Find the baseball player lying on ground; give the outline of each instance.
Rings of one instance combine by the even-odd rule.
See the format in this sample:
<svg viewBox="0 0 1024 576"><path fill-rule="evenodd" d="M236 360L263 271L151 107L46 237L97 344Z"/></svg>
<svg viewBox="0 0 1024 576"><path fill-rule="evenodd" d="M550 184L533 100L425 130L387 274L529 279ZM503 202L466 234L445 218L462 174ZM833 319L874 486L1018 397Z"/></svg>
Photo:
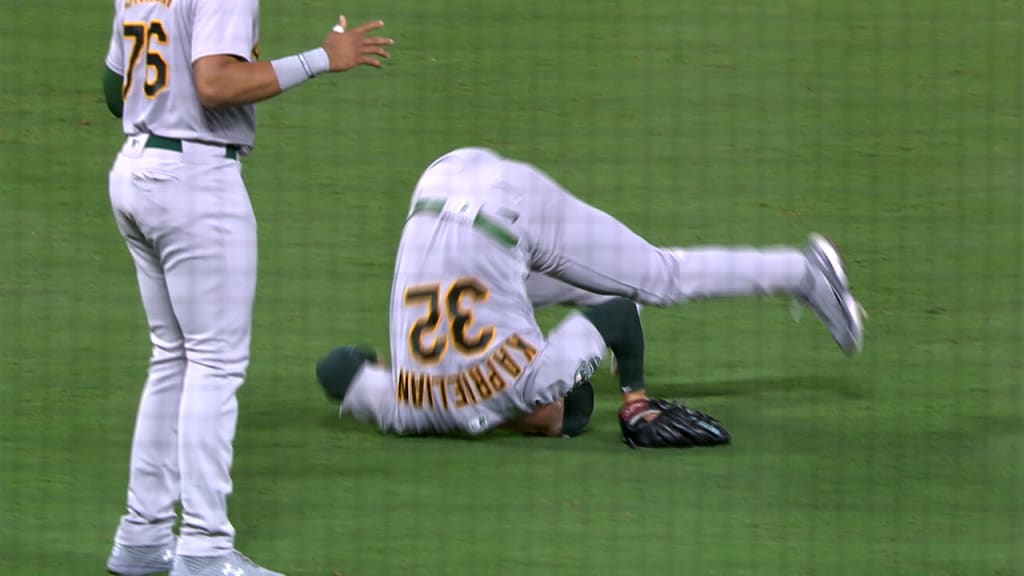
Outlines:
<svg viewBox="0 0 1024 576"><path fill-rule="evenodd" d="M466 148L447 153L429 166L417 183L397 254L390 309L391 367L378 364L376 352L366 347L337 347L317 362L316 377L329 397L340 403L340 413L377 426L381 431L401 435L480 435L500 427L531 434L574 436L583 430L594 404L589 379L609 348L614 355L623 402L618 415L625 442L634 448L728 444L730 436L715 419L679 404L647 397L643 377L643 335L635 303L660 307L707 298L789 295L815 312L844 353L855 355L863 345L863 310L851 294L843 265L833 245L815 234L806 248L657 248L611 216L580 201L532 165L502 157L487 149ZM545 337L534 319L534 305L584 300L587 293L601 301L570 314Z"/></svg>

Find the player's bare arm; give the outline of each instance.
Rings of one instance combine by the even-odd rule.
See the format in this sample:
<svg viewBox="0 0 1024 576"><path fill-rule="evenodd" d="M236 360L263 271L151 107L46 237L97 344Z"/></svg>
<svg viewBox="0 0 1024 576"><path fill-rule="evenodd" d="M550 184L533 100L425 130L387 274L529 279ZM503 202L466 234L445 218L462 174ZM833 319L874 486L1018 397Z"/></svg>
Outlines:
<svg viewBox="0 0 1024 576"><path fill-rule="evenodd" d="M232 55L214 55L201 58L193 63L193 74L200 101L204 107L211 108L255 103L275 96L307 80L327 72L342 72L361 66L382 67L381 58L387 59L390 55L384 47L395 43L391 38L367 35L383 26L383 21L368 22L351 30L345 30L345 19L342 15L337 26L332 30L319 48L291 56L264 62L249 62Z"/></svg>
<svg viewBox="0 0 1024 576"><path fill-rule="evenodd" d="M552 403L540 407L533 412L524 415L503 425L502 427L525 435L536 436L558 436L562 433L564 409L563 400L559 399Z"/></svg>

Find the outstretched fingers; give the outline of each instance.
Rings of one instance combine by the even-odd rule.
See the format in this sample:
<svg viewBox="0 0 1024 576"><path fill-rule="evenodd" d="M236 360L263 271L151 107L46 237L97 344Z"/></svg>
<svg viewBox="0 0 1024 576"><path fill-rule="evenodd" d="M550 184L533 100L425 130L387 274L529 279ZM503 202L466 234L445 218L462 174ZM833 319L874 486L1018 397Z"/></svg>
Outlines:
<svg viewBox="0 0 1024 576"><path fill-rule="evenodd" d="M364 34L383 27L384 24L382 20L378 20L371 22L365 23L352 30L351 32L357 34Z"/></svg>
<svg viewBox="0 0 1024 576"><path fill-rule="evenodd" d="M386 59L390 57L390 53L382 48L376 47L370 47L368 48L364 48L363 53L365 55L373 54L381 57Z"/></svg>
<svg viewBox="0 0 1024 576"><path fill-rule="evenodd" d="M386 46L393 45L394 41L390 38L378 37L366 37L361 39L362 43L361 51L362 55L361 62L376 67L381 67L380 61L369 55L375 55L385 59L391 58L389 52L381 46Z"/></svg>
<svg viewBox="0 0 1024 576"><path fill-rule="evenodd" d="M347 23L344 16L340 16L337 23L322 45L328 54L331 71L345 71L363 65L381 68L382 64L381 59L387 59L391 56L385 47L395 44L392 38L377 36L366 36L367 33L380 29L383 25L383 20L378 20L364 23L350 30L346 28Z"/></svg>
<svg viewBox="0 0 1024 576"><path fill-rule="evenodd" d="M372 45L376 46L383 45L393 45L394 41L392 38L375 36L373 37L366 37L362 39L363 45Z"/></svg>

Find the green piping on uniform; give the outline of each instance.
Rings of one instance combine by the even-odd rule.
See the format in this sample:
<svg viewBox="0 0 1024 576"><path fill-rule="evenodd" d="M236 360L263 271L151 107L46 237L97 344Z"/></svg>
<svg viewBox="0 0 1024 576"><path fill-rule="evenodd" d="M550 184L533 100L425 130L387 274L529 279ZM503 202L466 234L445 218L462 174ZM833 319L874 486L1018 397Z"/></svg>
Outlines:
<svg viewBox="0 0 1024 576"><path fill-rule="evenodd" d="M478 212L472 224L482 232L501 244L510 247L515 247L518 243L518 237L493 220L482 213ZM447 201L436 199L421 199L415 203L410 216L421 213L441 214Z"/></svg>

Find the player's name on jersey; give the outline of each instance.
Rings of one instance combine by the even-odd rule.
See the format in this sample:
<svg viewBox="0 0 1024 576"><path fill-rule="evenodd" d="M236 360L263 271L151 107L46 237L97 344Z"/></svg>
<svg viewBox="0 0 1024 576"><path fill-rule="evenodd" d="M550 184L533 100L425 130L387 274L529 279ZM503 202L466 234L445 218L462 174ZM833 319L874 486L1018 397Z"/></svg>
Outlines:
<svg viewBox="0 0 1024 576"><path fill-rule="evenodd" d="M150 3L154 3L162 5L165 7L170 8L174 0L124 0L123 4L124 8L129 8L133 6Z"/></svg>
<svg viewBox="0 0 1024 576"><path fill-rule="evenodd" d="M396 396L398 404L405 404L420 409L457 409L489 399L496 393L505 389L520 376L537 355L537 348L518 335L511 335L495 348L482 360L460 373L448 375L436 375L399 370L396 385Z"/></svg>

